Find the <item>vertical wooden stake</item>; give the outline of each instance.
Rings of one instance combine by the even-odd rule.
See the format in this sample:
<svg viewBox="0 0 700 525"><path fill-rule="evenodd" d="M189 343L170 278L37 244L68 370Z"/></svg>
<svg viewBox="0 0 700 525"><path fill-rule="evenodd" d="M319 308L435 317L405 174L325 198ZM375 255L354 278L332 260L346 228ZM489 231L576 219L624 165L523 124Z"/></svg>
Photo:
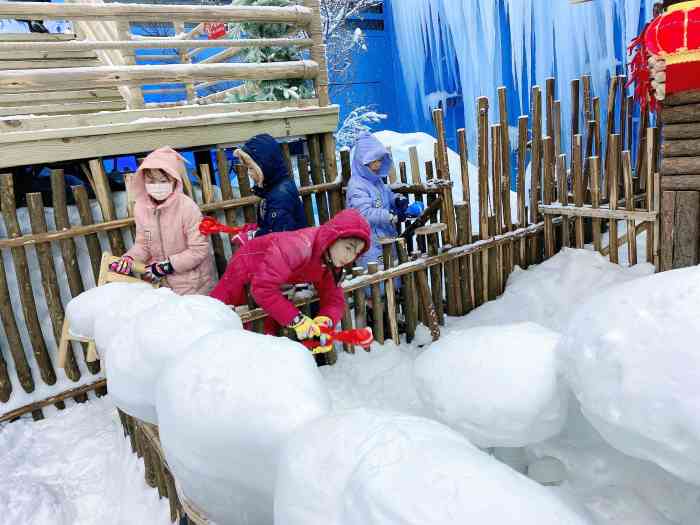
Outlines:
<svg viewBox="0 0 700 525"><path fill-rule="evenodd" d="M605 164L604 183L602 186L602 199L605 200L608 196L610 192L610 174L608 173L611 168L609 161L611 153L610 149L609 138L614 132L615 128L615 109L616 101L618 76L613 76L610 80L608 96L606 121L607 125L605 153Z"/></svg>
<svg viewBox="0 0 700 525"><path fill-rule="evenodd" d="M631 156L629 150L622 151L622 163L623 185L624 189L626 210L631 211L635 210L631 162ZM630 266L637 264L636 224L634 220L627 220L628 261Z"/></svg>
<svg viewBox="0 0 700 525"><path fill-rule="evenodd" d="M553 199L554 187L554 146L552 137L548 136L543 139L544 158L543 169L543 180L544 184L543 193L543 201L545 205L551 204ZM555 252L555 236L553 220L553 216L549 214L545 214L544 219L545 253L545 258L551 258Z"/></svg>
<svg viewBox="0 0 700 525"><path fill-rule="evenodd" d="M608 137L609 151L609 160L608 164L610 193L609 208L613 210L617 209L618 197L618 168L620 164L620 134L613 134ZM610 249L609 253L610 261L614 263L619 263L618 252L618 231L616 219L609 219L609 245Z"/></svg>
<svg viewBox="0 0 700 525"><path fill-rule="evenodd" d="M541 197L542 133L542 110L541 91L539 86L533 86L532 91L532 118L531 179L530 212L530 222L535 225L539 219L538 204ZM539 255L538 236L531 237L530 262L535 264L539 259Z"/></svg>
<svg viewBox="0 0 700 525"><path fill-rule="evenodd" d="M589 164L591 167L591 194L592 208L596 209L600 207L600 157L596 156L589 159ZM602 252L602 244L601 219L593 218L592 221L592 232L594 249L600 253Z"/></svg>
<svg viewBox="0 0 700 525"><path fill-rule="evenodd" d="M519 126L518 155L517 186L518 214L518 224L519 228L523 228L527 227L528 223L526 204L526 164L527 148L528 116L520 116L518 122ZM519 248L519 262L522 268L527 268L527 253L526 255L527 241L526 236L520 237Z"/></svg>
<svg viewBox="0 0 700 525"><path fill-rule="evenodd" d="M405 316L406 330L406 338L409 343L414 339L418 320L418 308L419 304L415 280L415 276L411 273L406 275L403 279L403 284L402 288L404 300L403 304ZM406 240L402 238L397 238L397 251L399 263L403 264L409 261L409 257Z"/></svg>
<svg viewBox="0 0 700 525"><path fill-rule="evenodd" d="M568 206L568 198L569 194L568 187L568 180L566 166L566 154L562 154L557 157L556 168L556 176L558 188L558 199L561 205L564 207ZM567 247L571 247L570 236L570 221L568 215L562 215L562 246Z"/></svg>
<svg viewBox="0 0 700 525"><path fill-rule="evenodd" d="M573 178L574 198L575 206L582 207L584 203L584 195L582 165L582 136L578 134L574 136L573 147L573 151L572 168ZM575 217L575 247L581 249L584 247L584 227L582 215Z"/></svg>
<svg viewBox="0 0 700 525"><path fill-rule="evenodd" d="M373 326L372 331L375 340L380 344L384 344L384 306L382 298L381 288L379 283L371 284ZM379 264L376 262L369 262L367 266L370 275L376 274L379 270Z"/></svg>
<svg viewBox="0 0 700 525"><path fill-rule="evenodd" d="M479 236L481 240L486 240L489 238L488 217L488 172L489 168L488 145L488 99L485 97L480 97L477 102L478 104L478 153L479 183L478 187L479 193ZM481 257L482 293L482 302L488 302L488 254L486 250L481 250Z"/></svg>
<svg viewBox="0 0 700 525"><path fill-rule="evenodd" d="M310 186L311 184L308 159L303 156L298 156L298 169L301 187ZM313 205L312 196L308 194L302 196L302 200L306 219L309 226L316 226ZM341 160L343 157L341 151ZM346 188L347 184L345 184Z"/></svg>

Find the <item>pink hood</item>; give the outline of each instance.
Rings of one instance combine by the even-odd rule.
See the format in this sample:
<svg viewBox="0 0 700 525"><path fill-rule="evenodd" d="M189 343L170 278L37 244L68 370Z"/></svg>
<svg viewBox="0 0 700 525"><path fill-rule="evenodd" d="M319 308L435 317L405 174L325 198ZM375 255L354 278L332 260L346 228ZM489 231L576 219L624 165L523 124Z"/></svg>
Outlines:
<svg viewBox="0 0 700 525"><path fill-rule="evenodd" d="M174 194L183 192L183 178L187 176L185 165L185 159L176 151L168 146L164 146L153 151L145 158L137 170L132 180L132 189L135 201L144 199L152 204L150 206L155 206L146 192L145 183L145 179L142 172L146 169L158 169L162 170L175 180L176 184L174 192L161 205L165 205L168 201L172 199Z"/></svg>

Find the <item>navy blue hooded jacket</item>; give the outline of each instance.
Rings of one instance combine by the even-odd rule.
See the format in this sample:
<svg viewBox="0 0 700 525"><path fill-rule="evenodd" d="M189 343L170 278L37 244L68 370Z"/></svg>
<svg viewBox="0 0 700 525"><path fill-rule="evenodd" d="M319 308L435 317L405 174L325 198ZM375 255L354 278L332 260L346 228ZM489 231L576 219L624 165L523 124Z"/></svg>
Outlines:
<svg viewBox="0 0 700 525"><path fill-rule="evenodd" d="M291 231L307 227L307 223L299 193L296 184L289 176L287 166L280 146L274 138L267 134L262 134L252 137L242 148L260 167L264 176L262 187L257 186L253 188L254 193L263 199L258 209L258 229L256 233L256 237L274 232Z"/></svg>

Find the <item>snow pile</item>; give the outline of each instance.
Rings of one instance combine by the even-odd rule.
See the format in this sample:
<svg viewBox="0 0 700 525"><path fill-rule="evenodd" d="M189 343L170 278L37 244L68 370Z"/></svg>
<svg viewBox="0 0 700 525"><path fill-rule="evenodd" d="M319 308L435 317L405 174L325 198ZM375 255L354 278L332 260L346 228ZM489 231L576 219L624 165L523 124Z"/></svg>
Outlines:
<svg viewBox="0 0 700 525"><path fill-rule="evenodd" d="M533 322L558 332L564 331L571 316L582 303L593 294L604 292L614 285L654 273L654 267L649 264L639 264L628 269L612 263L597 252L564 248L561 252L540 264L525 271L517 269L510 275L504 294L497 299L484 304L459 321L459 326L464 328L487 325L496 325L520 322Z"/></svg>
<svg viewBox="0 0 700 525"><path fill-rule="evenodd" d="M104 286L93 288L82 293L70 301L66 308L66 316L69 322L70 333L75 336L94 338L95 332L95 323L100 314L109 316L114 313L127 311L135 304L133 300L141 291L153 289L148 283L109 283Z"/></svg>
<svg viewBox="0 0 700 525"><path fill-rule="evenodd" d="M245 331L231 330L211 334L197 341L195 350L184 355L163 374L157 388L157 408L161 440L168 462L188 499L204 510L211 519L219 523L255 524L272 522L273 495L279 454L285 441L294 430L330 411L330 399L312 355L302 346L287 339L265 336Z"/></svg>
<svg viewBox="0 0 700 525"><path fill-rule="evenodd" d="M405 162L408 170L409 183L411 183L411 166L409 153L410 147L416 147L418 155L421 180L426 181L425 161L435 161L434 145L438 139L430 135L422 132L412 133L401 133L387 130L374 133L375 137L386 147L390 148L397 172L401 161ZM453 186L453 198L455 202L463 201L463 194L461 172L461 161L458 153L448 148L448 160ZM470 197L473 228L477 228L479 221L479 211L478 184L470 182ZM468 168L470 181L478 181L478 168L469 162ZM517 220L517 193L511 191L511 208L514 212L513 221Z"/></svg>
<svg viewBox="0 0 700 525"><path fill-rule="evenodd" d="M393 523L412 525L483 523L530 525L582 525L589 522L569 508L544 488L513 471L476 448L458 434L433 420L380 411L356 410L325 417L303 428L288 441L281 460L275 495L275 525L367 525Z"/></svg>
<svg viewBox="0 0 700 525"><path fill-rule="evenodd" d="M532 323L499 326L498 330L488 327L453 332L432 345L415 361L415 378L420 397L435 418L460 431L473 443L482 447L518 447L546 439L560 433L566 418L568 390L558 377L555 349L559 341L559 334Z"/></svg>
<svg viewBox="0 0 700 525"><path fill-rule="evenodd" d="M655 275L618 286L613 292L591 298L572 319L560 347L567 376L585 415L606 440L626 454L654 462L685 480L700 485L700 389L700 354L697 350L697 342L700 338L700 266Z"/></svg>

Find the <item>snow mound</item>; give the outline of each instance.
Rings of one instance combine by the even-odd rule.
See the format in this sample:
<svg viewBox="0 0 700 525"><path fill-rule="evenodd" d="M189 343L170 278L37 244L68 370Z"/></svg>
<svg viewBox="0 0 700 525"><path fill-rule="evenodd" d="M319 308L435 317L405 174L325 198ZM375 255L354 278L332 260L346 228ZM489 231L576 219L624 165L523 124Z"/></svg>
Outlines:
<svg viewBox="0 0 700 525"><path fill-rule="evenodd" d="M66 316L69 322L71 335L93 338L96 319L99 315L122 311L134 304L133 299L139 292L152 288L148 283L109 283L103 286L93 288L82 293L68 302L66 309Z"/></svg>
<svg viewBox="0 0 700 525"><path fill-rule="evenodd" d="M168 461L187 498L206 511L209 517L218 523L256 524L272 522L273 495L279 454L284 442L294 430L330 411L330 399L313 357L303 346L287 339L261 335L246 331L228 330L207 335L196 343L196 351L186 353L163 374L157 386L157 408L161 441Z"/></svg>
<svg viewBox="0 0 700 525"><path fill-rule="evenodd" d="M13 477L13 484L8 484L0 494L0 507L3 511L3 524L8 525L40 524L67 525L74 523L74 511L69 500L63 492L60 486L54 486L31 478Z"/></svg>
<svg viewBox="0 0 700 525"><path fill-rule="evenodd" d="M558 378L556 350L560 335L533 323L500 326L496 331L493 326L453 332L435 343L415 360L414 375L419 396L425 405L435 418L462 432L474 443L482 447L518 447L546 439L560 433L566 418L568 390Z"/></svg>
<svg viewBox="0 0 700 525"><path fill-rule="evenodd" d="M275 525L366 525L394 523L405 525L443 525L471 523L509 525L582 525L588 522L572 511L544 488L518 474L479 450L454 431L432 420L393 413L369 410L355 410L324 417L308 425L294 435L285 446L280 465L275 493Z"/></svg>
<svg viewBox="0 0 700 525"><path fill-rule="evenodd" d="M620 285L606 295L596 296L583 305L571 321L560 348L567 376L584 414L608 442L626 454L653 462L690 483L700 484L700 389L700 354L696 343L700 340L700 266L659 274Z"/></svg>
<svg viewBox="0 0 700 525"><path fill-rule="evenodd" d="M477 326L506 324L518 322L534 322L557 332L562 332L578 306L593 294L601 292L616 284L652 274L655 270L651 264L641 264L627 268L612 263L595 251L564 248L553 257L525 271L516 268L509 278L504 294L495 300L486 303L469 314L458 326L465 328Z"/></svg>

